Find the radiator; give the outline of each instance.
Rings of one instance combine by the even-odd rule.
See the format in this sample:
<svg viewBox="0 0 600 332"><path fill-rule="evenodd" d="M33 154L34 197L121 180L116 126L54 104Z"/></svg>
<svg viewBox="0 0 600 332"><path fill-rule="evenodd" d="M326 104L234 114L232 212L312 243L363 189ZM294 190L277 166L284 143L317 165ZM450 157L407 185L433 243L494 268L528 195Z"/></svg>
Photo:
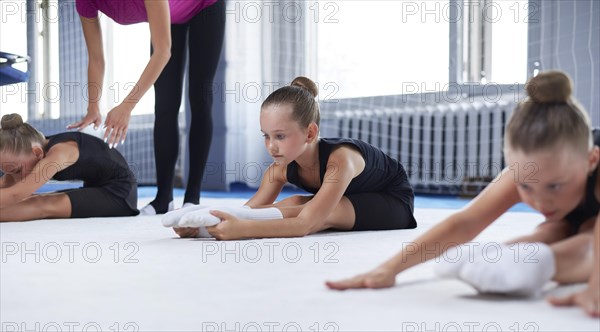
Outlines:
<svg viewBox="0 0 600 332"><path fill-rule="evenodd" d="M470 102L448 103L420 106L406 106L399 108L336 110L322 112L321 137L348 137L362 140L380 148L390 156L398 160L404 165L411 183L416 193L474 195L481 191L505 166L502 153L504 128L509 115L515 106L515 102L502 100L493 103L480 100Z"/></svg>

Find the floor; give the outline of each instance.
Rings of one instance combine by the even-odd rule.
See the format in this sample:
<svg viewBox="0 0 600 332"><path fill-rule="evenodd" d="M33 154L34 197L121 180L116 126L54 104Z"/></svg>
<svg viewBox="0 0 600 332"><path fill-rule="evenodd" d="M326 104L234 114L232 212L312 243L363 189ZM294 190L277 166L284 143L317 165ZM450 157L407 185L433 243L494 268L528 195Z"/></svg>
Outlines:
<svg viewBox="0 0 600 332"><path fill-rule="evenodd" d="M337 232L322 233L302 238L220 242L204 239L178 239L171 229L163 228L159 217L53 220L0 224L1 257L0 274L0 319L3 331L43 330L48 331L100 330L105 331L281 331L544 331L600 331L600 320L586 317L578 308L553 308L543 298L519 299L478 295L471 287L457 281L437 279L433 273L433 262L420 265L398 276L396 287L384 290L329 291L323 281L351 276L374 267L455 210L417 207L415 214L420 226L414 230L345 233ZM475 241L501 241L532 230L542 220L539 215L528 212L509 212L481 234ZM243 198L209 198L203 199L203 204L243 204ZM557 287L549 283L545 295L571 292L584 286ZM151 198L142 196L140 204L146 204Z"/></svg>

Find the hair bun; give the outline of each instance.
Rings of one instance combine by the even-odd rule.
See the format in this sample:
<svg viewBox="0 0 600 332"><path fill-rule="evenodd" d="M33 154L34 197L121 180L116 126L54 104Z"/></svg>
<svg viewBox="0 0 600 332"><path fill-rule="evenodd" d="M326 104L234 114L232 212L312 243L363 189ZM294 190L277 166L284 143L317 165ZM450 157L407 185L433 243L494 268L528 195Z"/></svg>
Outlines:
<svg viewBox="0 0 600 332"><path fill-rule="evenodd" d="M306 77L300 76L294 79L290 85L292 86L296 86L304 89L310 92L314 99L318 94L318 88L316 84L310 79Z"/></svg>
<svg viewBox="0 0 600 332"><path fill-rule="evenodd" d="M533 102L540 103L562 103L566 102L570 99L572 91L572 86L570 78L564 72L558 71L546 71L548 72L543 72L530 79L526 86L527 93Z"/></svg>
<svg viewBox="0 0 600 332"><path fill-rule="evenodd" d="M1 117L0 124L1 128L7 130L18 128L19 126L23 125L23 121L22 117L18 114L14 113L12 114L8 114Z"/></svg>

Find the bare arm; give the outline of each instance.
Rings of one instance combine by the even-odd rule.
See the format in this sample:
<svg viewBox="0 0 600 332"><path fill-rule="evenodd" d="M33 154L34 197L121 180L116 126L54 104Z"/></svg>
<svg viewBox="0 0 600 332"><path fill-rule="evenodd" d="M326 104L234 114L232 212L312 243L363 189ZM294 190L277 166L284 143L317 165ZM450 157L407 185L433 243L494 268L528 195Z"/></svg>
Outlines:
<svg viewBox="0 0 600 332"><path fill-rule="evenodd" d="M75 128L81 130L93 123L96 128L101 124L102 118L99 107L99 102L102 94L105 66L103 50L102 33L98 17L94 18L87 18L80 15L80 19L85 40L88 53L88 86L87 90L89 100L87 114L81 121L71 124L66 128L70 129Z"/></svg>
<svg viewBox="0 0 600 332"><path fill-rule="evenodd" d="M594 247L592 271L586 288L580 291L565 297L559 298L553 297L549 298L549 301L556 306L579 306L589 315L593 317L600 317L600 214L596 217L596 221L594 231Z"/></svg>
<svg viewBox="0 0 600 332"><path fill-rule="evenodd" d="M132 91L126 96L122 103L109 112L105 121L106 131L103 138L108 138L108 144L114 144L125 140L129 121L131 113L139 101L157 80L160 74L170 59L171 53L170 13L168 1L144 0L147 13L151 36L151 40L153 52L147 65L141 75Z"/></svg>
<svg viewBox="0 0 600 332"><path fill-rule="evenodd" d="M353 150L340 148L332 153L329 160L323 183L314 198L308 202L297 217L274 220L255 221L247 220L238 220L222 212L213 212L214 215L226 220L215 226L206 228L210 233L218 239L229 240L234 239L249 238L292 237L305 236L329 228L325 221L337 206L350 182L354 177L361 173L364 168L364 161L359 153Z"/></svg>
<svg viewBox="0 0 600 332"><path fill-rule="evenodd" d="M281 191L281 190L287 181L285 176L286 166L280 164L272 163L264 174L257 192L244 205L253 208L259 208L271 206ZM199 233L198 228L194 227L175 227L174 231L182 237L197 237Z"/></svg>
<svg viewBox="0 0 600 332"><path fill-rule="evenodd" d="M441 255L449 247L465 243L473 239L503 213L520 200L513 178L508 174L509 170L505 169L494 181L463 210L450 216L418 238L409 246L371 272L338 282L330 282L326 284L331 288L337 289L360 288L372 288L391 287L395 282L395 275L409 268ZM435 255L431 255L432 250L436 250Z"/></svg>
<svg viewBox="0 0 600 332"><path fill-rule="evenodd" d="M271 204L276 200L283 187L287 181L285 177L286 166L284 165L273 163L269 167L263 176L261 183L257 191L244 205L255 208Z"/></svg>
<svg viewBox="0 0 600 332"><path fill-rule="evenodd" d="M58 143L50 149L44 158L37 163L32 172L21 180L9 187L1 189L0 200L0 209L17 203L30 196L41 187L58 172L68 167L78 160L79 152L76 143L72 142Z"/></svg>

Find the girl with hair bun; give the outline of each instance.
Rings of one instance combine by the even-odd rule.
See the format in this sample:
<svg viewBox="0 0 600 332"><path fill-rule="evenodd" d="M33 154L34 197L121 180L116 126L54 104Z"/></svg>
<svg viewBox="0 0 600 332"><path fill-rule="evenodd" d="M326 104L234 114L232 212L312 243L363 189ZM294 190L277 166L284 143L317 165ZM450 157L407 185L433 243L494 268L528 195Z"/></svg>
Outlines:
<svg viewBox="0 0 600 332"><path fill-rule="evenodd" d="M256 194L242 207L214 207L210 208L192 207L167 213L163 218L163 225L174 228L181 237L198 237L211 236L221 240L276 237L298 237L329 229L352 231L369 230L385 230L415 228L416 222L413 216L413 205L414 195L403 166L377 148L359 140L343 138L319 138L320 117L316 83L305 77L297 77L290 85L280 88L267 97L261 106L260 123L266 149L274 160L265 173ZM274 203L283 186L288 182L296 185L313 194L309 196L293 196Z"/></svg>
<svg viewBox="0 0 600 332"><path fill-rule="evenodd" d="M551 303L558 305L579 305L591 316L600 316L600 167L600 131L591 129L586 111L572 96L571 80L564 72L547 71L531 79L526 86L529 97L517 106L507 125L504 140L504 154L508 166L466 208L450 216L417 239L409 250L402 251L370 272L345 280L327 283L328 287L339 290L354 288L382 288L394 286L397 273L436 257L436 272L443 277L458 278L483 293L498 293L521 296L539 296L547 282L552 280L561 283L587 283L587 288L566 298L550 298ZM544 215L545 219L532 234L520 237L505 244L489 243L485 245L469 242L517 202L524 202Z"/></svg>
<svg viewBox="0 0 600 332"><path fill-rule="evenodd" d="M0 222L13 221L24 221L51 218L75 218L98 217L129 216L137 215L137 186L135 178L122 155L116 149L111 149L99 138L79 132L68 132L46 137L27 123L23 123L21 116L17 114L9 114L2 117L0 125L0 170L3 174L0 178ZM33 194L50 179L63 180L83 180L83 188L73 189L44 194Z"/></svg>

